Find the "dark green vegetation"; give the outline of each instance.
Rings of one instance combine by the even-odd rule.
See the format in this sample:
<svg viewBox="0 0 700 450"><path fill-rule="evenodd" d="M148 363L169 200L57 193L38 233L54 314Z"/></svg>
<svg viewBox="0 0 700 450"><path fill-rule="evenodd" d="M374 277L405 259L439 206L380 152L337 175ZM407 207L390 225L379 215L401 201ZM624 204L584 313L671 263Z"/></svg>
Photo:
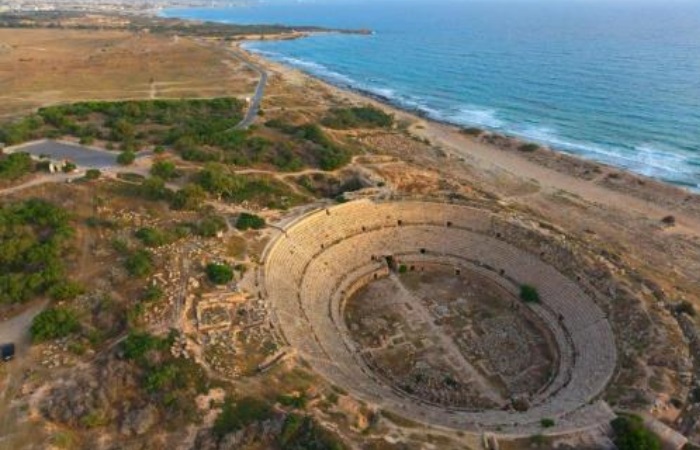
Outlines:
<svg viewBox="0 0 700 450"><path fill-rule="evenodd" d="M80 329L80 324L75 314L66 308L52 307L43 311L36 316L33 321L30 330L33 342L43 342L48 340L66 337Z"/></svg>
<svg viewBox="0 0 700 450"><path fill-rule="evenodd" d="M95 180L100 178L102 174L100 170L98 169L88 169L85 174L85 178L88 180Z"/></svg>
<svg viewBox="0 0 700 450"><path fill-rule="evenodd" d="M239 141L238 133L230 130L242 119L243 103L235 98L220 98L216 99L156 100L107 102L100 101L79 103L42 108L35 114L0 129L0 141L11 144L42 138L54 138L67 135L83 138L87 137L108 141L113 148L117 144L122 151L120 163L128 165L133 153L149 145L160 145L175 146L183 155L202 146L228 146Z"/></svg>
<svg viewBox="0 0 700 450"><path fill-rule="evenodd" d="M66 211L42 200L34 199L0 206L0 240L2 244L0 255L0 303L22 302L48 292L65 281L65 265L64 258L68 250L73 231L69 224L69 217Z"/></svg>
<svg viewBox="0 0 700 450"><path fill-rule="evenodd" d="M198 419L198 412L195 402L196 395L206 392L209 388L209 381L203 369L193 361L187 359L172 356L170 349L175 341L176 333L172 331L167 337L161 337L139 332L131 332L121 345L121 354L124 359L133 363L137 369L136 373L141 388L149 397L150 402L156 405L166 417L167 421L171 422L180 419L190 422Z"/></svg>
<svg viewBox="0 0 700 450"><path fill-rule="evenodd" d="M519 146L518 149L523 152L534 152L541 148L538 144L533 143L526 143Z"/></svg>
<svg viewBox="0 0 700 450"><path fill-rule="evenodd" d="M17 179L34 171L35 165L29 154L19 152L21 153L16 153L0 156L0 179L13 180ZM0 137L0 142L2 141Z"/></svg>
<svg viewBox="0 0 700 450"><path fill-rule="evenodd" d="M286 417L279 439L280 447L285 450L342 450L347 447L336 437L328 431L320 427L311 417L291 414Z"/></svg>
<svg viewBox="0 0 700 450"><path fill-rule="evenodd" d="M322 124L328 128L339 129L368 128L388 128L394 125L394 117L373 106L362 106L364 107L341 108L335 108L330 110L326 117L322 120Z"/></svg>
<svg viewBox="0 0 700 450"><path fill-rule="evenodd" d="M520 293L520 297L524 302L529 303L540 303L540 297L539 293L535 287L530 285L521 285Z"/></svg>
<svg viewBox="0 0 700 450"><path fill-rule="evenodd" d="M144 227L136 231L135 236L137 238L145 245L148 247L159 247L171 243L175 238L169 233L165 231L158 229L148 227Z"/></svg>
<svg viewBox="0 0 700 450"><path fill-rule="evenodd" d="M234 432L254 423L270 419L274 416L271 406L262 400L252 397L243 397L239 399L233 399L229 397L225 400L222 411L215 421L213 429L215 435L221 438L229 433Z"/></svg>
<svg viewBox="0 0 700 450"><path fill-rule="evenodd" d="M154 270L152 253L144 249L139 249L129 255L124 264L125 267L131 276L141 278L145 277L151 274Z"/></svg>
<svg viewBox="0 0 700 450"><path fill-rule="evenodd" d="M304 152L304 156L315 161L313 164L324 170L335 170L349 163L351 159L351 152L347 148L336 143L325 133L321 127L316 124L307 124L299 126L295 126L278 119L274 119L266 122L266 126L280 131L290 136L294 137L297 142L303 146ZM299 168L300 164L296 164L289 168L293 170ZM278 165L282 169L286 168Z"/></svg>
<svg viewBox="0 0 700 450"><path fill-rule="evenodd" d="M171 180L178 177L179 174L174 163L170 161L155 161L152 166L150 172L152 176L160 178L164 180Z"/></svg>
<svg viewBox="0 0 700 450"><path fill-rule="evenodd" d="M235 225L237 229L244 231L251 229L259 230L265 227L266 223L263 218L253 214L243 212L239 216Z"/></svg>
<svg viewBox="0 0 700 450"><path fill-rule="evenodd" d="M278 209L283 209L296 204L302 199L290 191L287 185L271 177L246 175L236 175L228 168L221 164L210 163L194 177L194 181L205 191L217 197L230 202L240 203L246 201L253 202L261 206Z"/></svg>
<svg viewBox="0 0 700 450"><path fill-rule="evenodd" d="M552 419L548 418L545 418L541 419L540 423L543 428L550 428L554 426L555 425L555 421Z"/></svg>
<svg viewBox="0 0 700 450"><path fill-rule="evenodd" d="M636 416L629 415L625 415L614 419L611 423L614 433L614 442L618 450L660 450L661 446L660 441L656 435L644 427L642 419Z"/></svg>
<svg viewBox="0 0 700 450"><path fill-rule="evenodd" d="M230 282L233 278L233 270L229 265L223 264L210 263L206 267L206 272L208 277L211 282L218 285L222 285Z"/></svg>

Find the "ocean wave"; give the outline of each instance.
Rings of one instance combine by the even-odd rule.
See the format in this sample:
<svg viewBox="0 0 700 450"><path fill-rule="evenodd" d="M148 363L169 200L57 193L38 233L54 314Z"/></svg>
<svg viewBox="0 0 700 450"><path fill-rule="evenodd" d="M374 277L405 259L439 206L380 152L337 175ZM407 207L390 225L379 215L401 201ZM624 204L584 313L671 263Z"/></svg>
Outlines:
<svg viewBox="0 0 700 450"><path fill-rule="evenodd" d="M547 145L553 148L593 159L597 161L627 169L648 177L659 178L670 182L692 187L700 187L696 181L700 173L693 167L695 159L693 155L681 153L675 150L665 149L661 144L653 143L644 143L627 148L591 143L578 142L564 138L548 127L531 127L512 133L519 137Z"/></svg>
<svg viewBox="0 0 700 450"><path fill-rule="evenodd" d="M460 125L468 125L488 128L491 129L501 129L505 126L503 121L497 117L497 111L492 109L486 109L475 107L463 107L456 114L448 115L446 116L448 120Z"/></svg>

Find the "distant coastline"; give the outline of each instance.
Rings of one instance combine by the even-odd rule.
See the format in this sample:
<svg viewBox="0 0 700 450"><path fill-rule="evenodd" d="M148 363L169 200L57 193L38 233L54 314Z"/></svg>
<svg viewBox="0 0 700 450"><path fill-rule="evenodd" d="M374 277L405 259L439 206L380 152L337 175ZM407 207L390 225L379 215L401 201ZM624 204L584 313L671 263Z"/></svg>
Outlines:
<svg viewBox="0 0 700 450"><path fill-rule="evenodd" d="M506 43L491 45L500 32L465 35L445 27L430 28L431 19L456 17L465 11L435 10L403 14L390 8L388 13L378 6L368 11L358 8L324 8L306 4L301 6L165 11L165 15L237 23L305 23L335 27L365 25L377 30L376 38L367 40L310 34L312 39L292 42L251 42L245 48L267 58L296 68L332 84L347 88L436 121L472 128L476 127L554 148L564 153L623 168L638 174L695 190L700 189L700 149L697 132L700 122L691 107L696 90L680 92L683 83L696 85L692 77L652 60L648 62L630 57L641 47L630 45L631 39L618 42L619 33L609 38L615 47L607 52L582 53L591 46L584 41L567 46L536 33L537 46L530 44L534 33L525 30ZM661 61L675 57L673 46L667 59L665 45L652 41L654 57ZM629 19L630 37L650 27L638 29L635 20ZM478 29L483 20L473 19L464 26ZM681 76L677 79L661 77L666 70ZM504 14L497 8L484 7L482 12ZM594 30L595 25L590 19L585 32ZM639 97L637 85L644 86L645 95ZM420 25L425 32L416 33L409 31ZM542 58L542 48L553 55ZM683 48L680 40L676 50ZM526 51L514 51L524 46Z"/></svg>

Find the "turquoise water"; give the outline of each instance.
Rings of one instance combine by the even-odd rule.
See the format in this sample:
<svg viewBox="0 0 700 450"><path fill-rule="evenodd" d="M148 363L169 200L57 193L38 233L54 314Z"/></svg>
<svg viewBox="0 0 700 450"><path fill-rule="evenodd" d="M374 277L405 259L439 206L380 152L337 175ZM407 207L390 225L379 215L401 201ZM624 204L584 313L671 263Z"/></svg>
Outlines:
<svg viewBox="0 0 700 450"><path fill-rule="evenodd" d="M339 1L322 3L266 4L246 8L168 10L163 15L239 23L275 23L346 28L370 28L377 33L371 36L326 35L293 41L248 43L246 48L270 58L296 67L336 84L364 90L406 108L417 110L430 117L466 126L478 126L548 144L554 148L692 188L700 188L700 2L657 1L659 3L532 0L460 1L376 1L369 3L343 3Z"/></svg>

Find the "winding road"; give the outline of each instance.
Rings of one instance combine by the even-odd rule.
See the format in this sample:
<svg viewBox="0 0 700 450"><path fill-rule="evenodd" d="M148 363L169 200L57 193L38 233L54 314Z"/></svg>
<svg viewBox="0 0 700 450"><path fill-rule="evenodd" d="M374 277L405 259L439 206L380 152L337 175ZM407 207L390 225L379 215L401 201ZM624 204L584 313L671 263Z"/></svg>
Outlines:
<svg viewBox="0 0 700 450"><path fill-rule="evenodd" d="M268 73L261 67L251 61L236 50L231 50L230 53L233 57L258 74L260 78L257 85L254 95L250 102L248 110L241 122L234 128L238 129L247 129L254 121L258 114L264 94L268 79Z"/></svg>

